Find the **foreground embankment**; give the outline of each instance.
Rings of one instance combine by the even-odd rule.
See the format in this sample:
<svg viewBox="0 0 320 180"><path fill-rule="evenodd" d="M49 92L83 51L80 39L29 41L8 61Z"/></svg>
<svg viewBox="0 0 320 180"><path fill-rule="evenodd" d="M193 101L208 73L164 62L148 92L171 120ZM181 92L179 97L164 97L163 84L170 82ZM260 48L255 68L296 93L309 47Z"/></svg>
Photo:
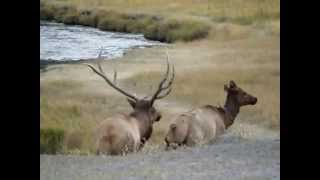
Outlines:
<svg viewBox="0 0 320 180"><path fill-rule="evenodd" d="M152 152L148 154L142 153L132 154L125 156L72 156L58 155L54 156L44 155L40 155L40 179L47 179L45 180L58 179L62 180L69 179L88 179L92 180L105 179L130 179L134 180L143 179L166 179L170 180L191 179L198 179L204 180L208 179L223 180L227 179L240 180L276 180L280 179L280 140L270 139L250 141L236 141L231 137L224 137L224 141L214 145L192 148L181 149L174 151L170 151Z"/></svg>

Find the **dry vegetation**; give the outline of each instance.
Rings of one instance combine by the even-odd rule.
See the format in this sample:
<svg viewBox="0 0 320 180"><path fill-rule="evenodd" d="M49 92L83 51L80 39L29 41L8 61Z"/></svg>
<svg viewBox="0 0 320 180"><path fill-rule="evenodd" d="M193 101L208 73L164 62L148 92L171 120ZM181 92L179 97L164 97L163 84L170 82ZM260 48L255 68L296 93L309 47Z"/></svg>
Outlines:
<svg viewBox="0 0 320 180"><path fill-rule="evenodd" d="M77 24L96 27L102 30L136 33L142 33L147 39L157 40L167 42L186 41L190 41L207 37L211 33L230 33L223 26L221 30L221 24L227 23L249 26L251 30L258 29L266 31L269 33L279 35L280 31L280 4L279 0L186 0L178 0L172 1L166 0L162 1L158 0L113 0L109 1L95 0L41 0L40 7L40 18L44 20L54 20L68 24Z"/></svg>
<svg viewBox="0 0 320 180"><path fill-rule="evenodd" d="M78 6L79 7L105 8L113 10L119 10L129 12L141 12L155 14L159 14L167 16L189 16L208 17L218 21L233 21L237 22L246 21L251 22L259 20L264 20L279 19L280 15L280 0L107 0L109 1L101 0L62 0L58 2L63 2Z"/></svg>
<svg viewBox="0 0 320 180"><path fill-rule="evenodd" d="M97 8L130 13L140 13L156 15L172 18L185 18L200 19L211 25L210 34L204 39L187 43L178 42L169 47L170 58L176 69L176 78L172 92L167 98L156 102L156 106L164 115L161 121L155 125L155 130L149 144L158 146L162 143L171 116L197 106L205 104L224 105L225 96L223 85L233 78L239 86L258 97L258 105L244 107L237 118L236 123L251 123L278 131L280 122L280 39L279 0L151 0L113 0L109 1L97 0L61 0L54 3L70 4L79 8ZM93 152L94 142L94 129L98 122L111 115L118 112L127 112L131 110L124 97L112 89L85 66L79 64L49 65L48 71L41 73L41 97L40 102L41 128L61 128L65 130L66 139L64 143L64 153L82 153ZM111 78L114 67L118 72L118 82L124 88L142 95L150 94L163 73L165 61L165 49L156 47L131 51L123 57L115 60L102 62L105 69Z"/></svg>
<svg viewBox="0 0 320 180"><path fill-rule="evenodd" d="M257 106L243 108L236 122L241 123L251 123L278 130L280 118L280 66L279 37L261 37L242 40L223 41L215 42L207 40L185 44L176 44L169 49L171 60L175 65L177 74L173 91L166 99L156 102L156 106L164 115L162 120L155 125L155 130L150 143L156 145L160 145L167 130L167 126L170 120L170 116L186 111L193 107L204 104L223 105L225 96L222 85L232 79L236 81L241 87L259 98ZM65 148L68 152L79 149L84 152L93 151L94 129L98 122L115 113L131 110L124 97L112 89L84 65L56 65L48 68L47 72L41 74L41 128L55 127L66 130L66 137ZM105 69L111 78L114 67L118 72L118 81L122 87L141 95L151 94L151 91L155 89L155 85L160 79L164 69L165 50L161 48L149 48L141 50L132 51L122 58L112 61L107 61L103 63Z"/></svg>

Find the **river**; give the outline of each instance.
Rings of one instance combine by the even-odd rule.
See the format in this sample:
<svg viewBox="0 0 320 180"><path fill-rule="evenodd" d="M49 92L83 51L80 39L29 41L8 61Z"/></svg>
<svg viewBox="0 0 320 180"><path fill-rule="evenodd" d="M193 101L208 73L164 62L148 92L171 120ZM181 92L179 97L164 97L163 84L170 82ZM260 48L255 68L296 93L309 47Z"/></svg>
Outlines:
<svg viewBox="0 0 320 180"><path fill-rule="evenodd" d="M76 25L65 25L61 23L40 21L40 60L81 60L97 58L98 56L109 59L120 57L127 51L133 48L143 48L153 46L164 45L162 43L145 39L142 34L133 34L102 31L96 28Z"/></svg>

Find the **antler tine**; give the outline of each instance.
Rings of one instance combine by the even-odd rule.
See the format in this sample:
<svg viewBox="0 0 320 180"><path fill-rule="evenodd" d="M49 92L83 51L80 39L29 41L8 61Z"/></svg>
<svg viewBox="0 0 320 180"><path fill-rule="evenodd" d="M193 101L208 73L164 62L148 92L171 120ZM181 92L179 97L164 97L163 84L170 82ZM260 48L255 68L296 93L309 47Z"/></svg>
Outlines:
<svg viewBox="0 0 320 180"><path fill-rule="evenodd" d="M162 80L159 84L158 88L158 92L162 87L164 83L165 83L168 78L168 77L170 70L170 65L168 57L168 54L167 57L167 61L166 59L167 65L167 69L163 79Z"/></svg>
<svg viewBox="0 0 320 180"><path fill-rule="evenodd" d="M172 67L172 75L168 83L165 87L162 87L163 90L168 89L172 84L175 77L175 69L173 64Z"/></svg>
<svg viewBox="0 0 320 180"><path fill-rule="evenodd" d="M86 65L94 72L105 80L107 83L108 84L115 89L127 97L132 99L136 101L138 101L138 99L134 96L126 92L120 88L118 87L109 80L103 72L102 70L102 72L98 70L93 66L91 64L85 63L84 64ZM102 69L102 68L98 62L99 69L103 70Z"/></svg>
<svg viewBox="0 0 320 180"><path fill-rule="evenodd" d="M169 72L170 67L169 65L168 58L167 60L167 69L163 79L161 80L158 86L158 88L154 94L151 99L151 103L152 105L154 101L158 95L162 90L162 87L166 80L167 80Z"/></svg>
<svg viewBox="0 0 320 180"><path fill-rule="evenodd" d="M164 94L160 95L157 96L156 99L161 99L165 97L170 94L171 90L172 90L172 86L175 76L175 72L174 65L172 65L172 75L170 79L168 84L166 85L168 86L162 87L162 89L161 93L158 94L161 94L163 92L165 91L163 90L167 90Z"/></svg>
<svg viewBox="0 0 320 180"><path fill-rule="evenodd" d="M169 74L170 70L169 57L168 53L166 50L167 60L166 58L167 65L167 69L164 77L160 82L157 90L153 96L152 96L151 100L151 104L153 104L155 100L159 98L159 94L170 87L173 81L174 75L174 65L173 68L173 76L170 80L167 86L163 86L164 84L168 79ZM165 96L169 94L171 90L169 90L168 93L165 93ZM162 97L161 95L160 97Z"/></svg>
<svg viewBox="0 0 320 180"><path fill-rule="evenodd" d="M168 86L163 87L162 90L167 90L164 94L160 95L157 96L156 99L160 99L165 97L170 94L170 93L172 90L172 86L175 76L175 72L174 65L172 65L172 75L168 84L166 85ZM163 92L165 91L160 91Z"/></svg>
<svg viewBox="0 0 320 180"><path fill-rule="evenodd" d="M165 97L170 94L170 93L172 90L172 88L169 88L164 94L157 96L156 100L157 99L161 99Z"/></svg>

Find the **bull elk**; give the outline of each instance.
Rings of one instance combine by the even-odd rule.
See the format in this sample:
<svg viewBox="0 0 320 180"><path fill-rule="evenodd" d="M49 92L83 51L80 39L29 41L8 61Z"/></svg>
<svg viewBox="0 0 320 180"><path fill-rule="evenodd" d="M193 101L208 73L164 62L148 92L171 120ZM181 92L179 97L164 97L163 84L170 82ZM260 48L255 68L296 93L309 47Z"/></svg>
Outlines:
<svg viewBox="0 0 320 180"><path fill-rule="evenodd" d="M233 124L236 117L240 110L240 106L251 105L255 105L257 102L257 98L247 93L239 87L237 86L235 82L231 80L228 85L230 86L224 85L224 89L227 93L227 97L223 108L210 105L205 105L194 109L186 113L180 115L170 124L168 133L165 138L167 149L172 148L174 149L182 145L193 146L197 144L206 144L211 143L228 128Z"/></svg>
<svg viewBox="0 0 320 180"><path fill-rule="evenodd" d="M168 55L167 53L167 67L166 72L163 78L160 82L156 91L151 97L139 98L117 86L115 83L111 82L105 74L100 64L98 62L98 69L89 64L86 64L91 70L103 79L110 86L125 96L133 109L133 111L129 113L120 113L106 119L99 124L97 129L98 133L97 144L97 154L102 154L117 155L126 154L130 152L135 152L141 149L152 134L153 128L153 124L161 119L161 113L153 107L155 101L165 97L172 91L172 84L175 76L174 71L174 66L170 67ZM169 77L170 71L171 69L171 77Z"/></svg>

